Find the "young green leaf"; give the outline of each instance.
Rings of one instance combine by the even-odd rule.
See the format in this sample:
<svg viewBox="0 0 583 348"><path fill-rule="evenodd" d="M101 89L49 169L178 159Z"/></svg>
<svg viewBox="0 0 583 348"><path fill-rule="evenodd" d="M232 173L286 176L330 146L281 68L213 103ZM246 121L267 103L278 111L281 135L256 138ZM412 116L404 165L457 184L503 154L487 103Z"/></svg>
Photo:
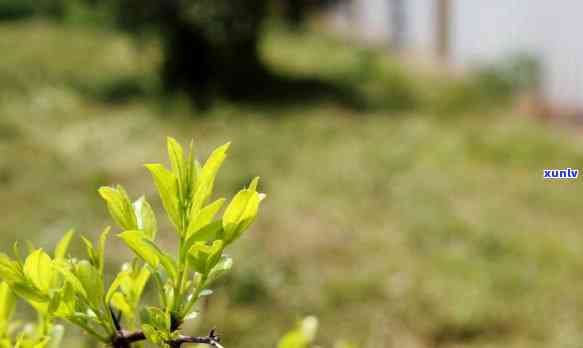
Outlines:
<svg viewBox="0 0 583 348"><path fill-rule="evenodd" d="M28 256L23 267L26 277L31 281L34 286L44 294L48 294L54 274L52 265L52 261L49 255L46 254L42 249L38 249Z"/></svg>
<svg viewBox="0 0 583 348"><path fill-rule="evenodd" d="M235 196L225 211L223 218L224 239L227 244L232 243L235 239L239 238L244 231L252 224L256 217L260 203L264 196L256 192L258 177L251 182L250 188L239 191Z"/></svg>
<svg viewBox="0 0 583 348"><path fill-rule="evenodd" d="M158 254L151 244L147 243L142 232L140 231L126 231L118 235L131 250L138 256L147 263L154 269L158 267L160 260Z"/></svg>
<svg viewBox="0 0 583 348"><path fill-rule="evenodd" d="M168 155L170 160L172 171L177 178L182 178L185 174L187 166L185 162L184 156L184 152L182 147L175 139L171 137L167 137L167 147Z"/></svg>
<svg viewBox="0 0 583 348"><path fill-rule="evenodd" d="M88 295L83 284L71 270L70 271L69 265L62 262L53 262L53 268L57 270L63 277L66 283L68 283L77 295L82 297L86 299Z"/></svg>
<svg viewBox="0 0 583 348"><path fill-rule="evenodd" d="M135 214L137 218L137 225L138 229L143 230L146 236L151 240L155 240L157 232L157 222L155 214L151 206L147 201L144 196L143 196L133 203Z"/></svg>
<svg viewBox="0 0 583 348"><path fill-rule="evenodd" d="M94 309L99 309L104 299L104 294L103 281L101 275L97 269L90 263L88 261L82 260L75 265L75 274L77 278L81 283L87 295L87 299L92 305Z"/></svg>
<svg viewBox="0 0 583 348"><path fill-rule="evenodd" d="M299 324L297 328L291 331L284 336L280 341L277 346L277 348L307 348L310 344L314 340L318 325L318 320L314 317L307 317Z"/></svg>
<svg viewBox="0 0 583 348"><path fill-rule="evenodd" d="M122 285L122 284L128 280L129 276L129 272L127 271L120 271L122 272L118 273L116 277L110 286L106 294L105 299L105 303L108 304L110 303L112 298L116 292Z"/></svg>
<svg viewBox="0 0 583 348"><path fill-rule="evenodd" d="M195 212L203 206L211 195L213 190L214 182L218 171L226 158L230 143L227 143L214 150L211 154L202 168L196 182L192 204L192 208Z"/></svg>
<svg viewBox="0 0 583 348"><path fill-rule="evenodd" d="M126 231L118 235L134 252L155 270L160 263L171 278L175 281L178 276L177 268L173 259L168 255L162 251L150 240L144 237L144 234L140 231Z"/></svg>
<svg viewBox="0 0 583 348"><path fill-rule="evenodd" d="M12 283L11 287L15 294L16 294L30 303L43 303L48 301L49 297L41 292L37 289L26 283Z"/></svg>
<svg viewBox="0 0 583 348"><path fill-rule="evenodd" d="M93 244L89 239L84 236L80 236L86 248L86 252L88 256L89 259L93 265L97 265L98 261L98 257Z"/></svg>
<svg viewBox="0 0 583 348"><path fill-rule="evenodd" d="M7 332L8 327L11 322L12 316L14 312L16 301L16 299L12 291L7 283L0 283L0 338Z"/></svg>
<svg viewBox="0 0 583 348"><path fill-rule="evenodd" d="M18 262L14 261L9 257L6 254L0 253L0 277L6 281L10 283L19 282L24 281L24 275L22 272L21 267Z"/></svg>
<svg viewBox="0 0 583 348"><path fill-rule="evenodd" d="M218 237L222 235L223 228L222 225L222 221L218 220L211 223L207 225L201 229L197 231L186 241L185 246L187 250L196 242L200 242L201 241L205 242L212 241L216 240Z"/></svg>
<svg viewBox="0 0 583 348"><path fill-rule="evenodd" d="M181 218L179 210L177 196L178 198L178 185L176 176L161 165L159 164L147 164L146 167L151 173L158 191L164 207L171 222L177 227L179 227L181 222Z"/></svg>
<svg viewBox="0 0 583 348"><path fill-rule="evenodd" d="M62 260L65 258L72 239L75 233L76 232L72 229L68 231L67 231L63 238L60 241L57 245L54 251L54 258L58 260Z"/></svg>
<svg viewBox="0 0 583 348"><path fill-rule="evenodd" d="M133 318L134 316L134 309L129 303L125 295L119 292L114 293L114 294L110 300L111 305L112 305L116 308L122 312L125 317Z"/></svg>
<svg viewBox="0 0 583 348"><path fill-rule="evenodd" d="M118 224L122 228L128 230L137 229L137 220L130 200L128 195L122 186L118 185L116 188L108 187L101 187L98 191L102 198L106 201L109 212L112 217Z"/></svg>
<svg viewBox="0 0 583 348"><path fill-rule="evenodd" d="M97 262L97 268L101 277L103 277L104 272L105 260L105 250L107 239L109 235L110 231L110 227L106 227L100 236L99 240L98 249L96 250Z"/></svg>
<svg viewBox="0 0 583 348"><path fill-rule="evenodd" d="M207 274L216 266L220 259L224 246L224 242L221 240L215 240L212 245L208 245L203 242L197 242L193 244L189 251L190 262L194 269L201 274Z"/></svg>
<svg viewBox="0 0 583 348"><path fill-rule="evenodd" d="M233 265L233 261L231 257L224 255L223 255L220 260L217 264L211 271L208 276L207 282L207 285L209 285L215 281L220 278L231 270Z"/></svg>
<svg viewBox="0 0 583 348"><path fill-rule="evenodd" d="M191 214L190 221L187 232L186 238L190 238L191 236L195 234L203 228L210 224L217 213L221 208L225 202L225 198L221 198L201 209L196 211L192 210L193 214Z"/></svg>

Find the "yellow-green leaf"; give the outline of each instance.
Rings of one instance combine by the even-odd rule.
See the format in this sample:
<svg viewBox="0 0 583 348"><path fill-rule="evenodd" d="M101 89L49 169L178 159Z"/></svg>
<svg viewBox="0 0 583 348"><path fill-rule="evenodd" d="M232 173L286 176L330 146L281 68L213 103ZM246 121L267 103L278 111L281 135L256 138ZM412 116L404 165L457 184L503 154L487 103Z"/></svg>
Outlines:
<svg viewBox="0 0 583 348"><path fill-rule="evenodd" d="M227 155L227 152L230 146L230 143L226 143L213 151L205 163L200 172L195 186L192 209L198 210L203 206L211 195L217 173L225 159Z"/></svg>
<svg viewBox="0 0 583 348"><path fill-rule="evenodd" d="M126 231L118 235L133 252L143 260L150 265L154 269L159 265L160 261L159 256L155 249L150 245L152 244L147 243L142 232L133 230L135 231Z"/></svg>
<svg viewBox="0 0 583 348"><path fill-rule="evenodd" d="M60 260L64 259L65 258L72 239L75 233L76 232L72 229L67 232L57 245L54 252L54 258Z"/></svg>
<svg viewBox="0 0 583 348"><path fill-rule="evenodd" d="M264 197L255 191L257 184L257 179L253 180L253 181L248 189L243 189L237 193L225 211L223 218L224 239L227 244L231 243L241 235L252 223L256 217L260 203Z"/></svg>
<svg viewBox="0 0 583 348"><path fill-rule="evenodd" d="M147 164L146 167L151 173L158 191L164 207L170 220L176 227L180 227L180 215L178 207L178 185L176 176L161 165L159 164Z"/></svg>
<svg viewBox="0 0 583 348"><path fill-rule="evenodd" d="M130 230L137 228L137 223L130 199L123 187L118 185L116 188L108 187L101 187L98 191L102 198L106 201L109 212L112 217L118 224L121 228Z"/></svg>
<svg viewBox="0 0 583 348"><path fill-rule="evenodd" d="M221 198L208 205L202 209L198 210L193 214L191 214L190 222L188 227L187 236L185 237L189 238L203 228L210 224L217 213L221 208L225 202L225 198Z"/></svg>
<svg viewBox="0 0 583 348"><path fill-rule="evenodd" d="M97 269L91 264L87 260L83 260L76 264L75 269L75 274L77 278L82 284L88 299L95 309L99 308L103 301L104 297L103 281L101 275Z"/></svg>
<svg viewBox="0 0 583 348"><path fill-rule="evenodd" d="M154 240L156 236L157 232L157 222L155 214L151 206L143 196L136 201L133 205L136 217L137 217L137 225L138 229L143 230L145 234L149 239Z"/></svg>
<svg viewBox="0 0 583 348"><path fill-rule="evenodd" d="M50 288L53 277L53 273L52 261L49 255L46 254L42 249L38 249L28 256L23 267L25 275L34 285L38 289L43 293L47 294Z"/></svg>
<svg viewBox="0 0 583 348"><path fill-rule="evenodd" d="M7 283L0 283L0 338L2 335L2 333L6 332L8 326L11 322L12 315L13 315L16 302L16 298Z"/></svg>

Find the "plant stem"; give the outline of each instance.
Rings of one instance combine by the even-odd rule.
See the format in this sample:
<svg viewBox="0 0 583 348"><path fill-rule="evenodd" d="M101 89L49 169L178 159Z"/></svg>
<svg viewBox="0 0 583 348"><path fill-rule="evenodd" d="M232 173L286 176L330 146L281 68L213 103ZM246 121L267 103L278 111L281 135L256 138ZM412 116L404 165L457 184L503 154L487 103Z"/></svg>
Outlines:
<svg viewBox="0 0 583 348"><path fill-rule="evenodd" d="M171 341L167 342L172 348L176 347L180 348L183 344L192 343L205 344L217 348L223 348L220 344L220 337L216 334L213 328L206 337L198 337L181 335ZM130 348L132 344L138 342L146 340L145 334L141 331L137 331L129 333L121 330L116 337L114 337L111 343L113 348Z"/></svg>

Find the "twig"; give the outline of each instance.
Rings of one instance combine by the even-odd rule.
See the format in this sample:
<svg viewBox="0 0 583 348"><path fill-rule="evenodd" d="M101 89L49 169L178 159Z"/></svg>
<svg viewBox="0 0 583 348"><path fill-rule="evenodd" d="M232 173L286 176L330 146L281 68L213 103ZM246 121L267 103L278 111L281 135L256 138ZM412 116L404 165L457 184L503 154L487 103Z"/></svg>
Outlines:
<svg viewBox="0 0 583 348"><path fill-rule="evenodd" d="M167 342L172 348L180 348L182 344L193 343L206 344L215 348L225 348L220 343L220 337L216 334L215 329L212 329L206 337L198 337L181 335L174 340ZM130 347L132 343L135 343L146 339L145 334L141 331L130 332L120 331L118 335L111 341L114 348L123 348Z"/></svg>

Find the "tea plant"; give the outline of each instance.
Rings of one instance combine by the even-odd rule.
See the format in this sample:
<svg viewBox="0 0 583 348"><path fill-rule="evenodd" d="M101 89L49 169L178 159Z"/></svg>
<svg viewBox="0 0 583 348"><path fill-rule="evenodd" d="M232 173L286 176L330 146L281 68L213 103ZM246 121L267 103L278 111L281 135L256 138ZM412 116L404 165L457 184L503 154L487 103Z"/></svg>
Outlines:
<svg viewBox="0 0 583 348"><path fill-rule="evenodd" d="M144 196L132 201L123 187L101 187L98 192L105 201L110 214L122 231L117 235L136 256L124 265L107 287L104 270L105 249L110 227L104 230L96 244L82 236L87 252L87 260L69 256L68 249L74 235L73 231L67 232L51 254L29 245L28 254L25 258L18 244L14 245L12 258L0 252L0 276L5 282L0 288L0 347L43 348L57 348L63 328L55 323L62 321L77 326L106 345L117 348L128 348L133 344L146 340L160 347L179 347L187 343L199 343L220 347L219 338L213 329L206 337L183 336L180 329L184 322L197 316L195 307L199 298L213 294L208 287L232 268L233 261L225 252L226 248L242 236L255 219L261 202L266 195L257 192L258 177L236 194L229 203L220 218L215 218L225 203L224 197L210 202L217 173L226 157L229 144L216 148L203 165L196 161L192 143L187 153L174 138L168 138L167 145L171 169L159 164L147 164L167 215L179 241L177 251L173 255L161 248L156 241L158 226L155 212ZM34 333L23 332L15 338L10 323L14 306L14 294L30 304L38 314L38 324ZM156 285L158 305L142 305L141 299L146 285L150 280Z"/></svg>

